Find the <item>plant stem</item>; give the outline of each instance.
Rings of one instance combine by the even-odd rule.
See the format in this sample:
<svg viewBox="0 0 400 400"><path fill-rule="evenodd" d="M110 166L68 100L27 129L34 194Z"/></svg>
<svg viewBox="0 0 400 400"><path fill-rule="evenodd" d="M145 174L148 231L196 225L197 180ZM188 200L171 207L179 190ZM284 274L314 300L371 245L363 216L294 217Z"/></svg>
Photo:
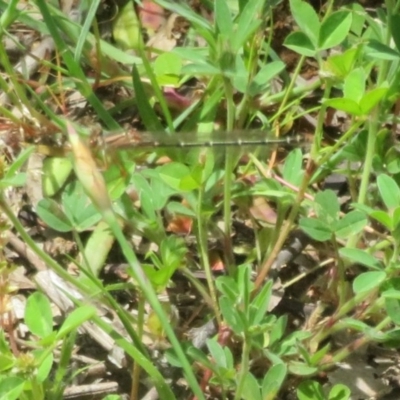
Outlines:
<svg viewBox="0 0 400 400"><path fill-rule="evenodd" d="M246 377L249 372L249 358L251 346L249 344L250 340L246 337L245 336L243 343L243 347L242 351L240 371L239 370L237 386L235 395L234 400L240 400L242 397L242 393L244 388L245 382Z"/></svg>
<svg viewBox="0 0 400 400"><path fill-rule="evenodd" d="M213 311L218 323L218 326L221 326L221 319L220 312L218 306L218 301L215 287L211 269L208 256L207 245L207 240L205 227L207 223L202 215L203 191L203 187L201 187L199 191L198 199L197 204L197 218L198 244L200 252L200 259L206 275L206 278L210 294Z"/></svg>
<svg viewBox="0 0 400 400"><path fill-rule="evenodd" d="M141 368L139 364L134 361L133 365L132 376L132 382L131 389L130 400L137 400L139 395L139 391L140 377ZM143 335L144 319L144 313L145 299L139 293L138 314L137 327L138 331L137 333L139 338L142 339Z"/></svg>
<svg viewBox="0 0 400 400"><path fill-rule="evenodd" d="M305 60L305 56L301 56L301 57L292 76L292 78L284 94L284 96L281 102L278 110L273 117L273 118L277 120L284 110L287 102L292 92L297 78L300 73L302 67Z"/></svg>
<svg viewBox="0 0 400 400"><path fill-rule="evenodd" d="M291 210L289 215L287 219L282 226L279 236L268 258L262 266L255 282L253 294L257 292L264 280L268 274L277 256L288 236L291 231L295 219L297 215L300 208L301 203L303 199L311 177L312 163L311 159L310 159L306 168L303 180L301 184L297 193L296 199Z"/></svg>
<svg viewBox="0 0 400 400"><path fill-rule="evenodd" d="M229 274L231 275L234 262L231 238L232 237L231 230L231 204L232 174L234 167L234 156L233 149L227 147L226 151L224 184L224 201L223 210L224 220L225 250L226 251L225 258L226 266ZM223 78L227 105L227 131L233 131L235 118L235 107L233 99L233 92L231 84L227 78Z"/></svg>

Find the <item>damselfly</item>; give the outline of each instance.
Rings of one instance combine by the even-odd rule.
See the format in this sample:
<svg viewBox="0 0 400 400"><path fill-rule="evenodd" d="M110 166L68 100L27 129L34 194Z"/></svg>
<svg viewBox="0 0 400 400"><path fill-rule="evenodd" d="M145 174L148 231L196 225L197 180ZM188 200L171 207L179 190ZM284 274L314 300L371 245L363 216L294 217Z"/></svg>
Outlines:
<svg viewBox="0 0 400 400"><path fill-rule="evenodd" d="M125 132L105 136L102 140L106 148L121 149L134 147L147 148L155 148L159 147L170 148L214 147L233 146L270 146L272 147L290 145L301 145L307 142L302 135L279 137L273 137L265 131L261 130L247 130L227 132L223 131L217 131L209 133L179 133L169 134L165 132L142 132L134 130L130 130Z"/></svg>

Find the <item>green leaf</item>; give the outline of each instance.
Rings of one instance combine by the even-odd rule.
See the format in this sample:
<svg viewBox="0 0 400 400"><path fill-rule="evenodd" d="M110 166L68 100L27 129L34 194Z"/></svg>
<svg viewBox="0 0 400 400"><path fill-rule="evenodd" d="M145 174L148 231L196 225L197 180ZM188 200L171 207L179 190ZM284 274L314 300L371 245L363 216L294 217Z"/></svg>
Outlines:
<svg viewBox="0 0 400 400"><path fill-rule="evenodd" d="M180 163L173 162L164 165L158 168L157 170L161 179L170 186L175 189L179 191L191 191L198 188L200 184L196 181L192 177L190 169L186 166Z"/></svg>
<svg viewBox="0 0 400 400"><path fill-rule="evenodd" d="M324 104L335 109L343 111L356 116L360 116L362 115L362 111L358 103L353 100L345 98L334 98L332 99L328 99L323 101Z"/></svg>
<svg viewBox="0 0 400 400"><path fill-rule="evenodd" d="M390 13L390 24L392 37L398 51L400 51L400 32L398 28L400 25L400 16L398 13L394 14Z"/></svg>
<svg viewBox="0 0 400 400"><path fill-rule="evenodd" d="M219 302L221 312L228 325L236 334L241 335L245 330L245 326L242 320L239 316L237 312L233 307L232 303L226 296L221 296Z"/></svg>
<svg viewBox="0 0 400 400"><path fill-rule="evenodd" d="M357 276L353 282L353 291L357 294L365 292L369 292L372 291L381 285L385 281L386 277L386 273L383 271L372 271L366 272L361 274Z"/></svg>
<svg viewBox="0 0 400 400"><path fill-rule="evenodd" d="M282 385L287 375L287 369L286 364L280 363L272 366L269 369L263 380L262 387L262 396L263 400L274 400Z"/></svg>
<svg viewBox="0 0 400 400"><path fill-rule="evenodd" d="M400 290L396 288L391 288L387 289L386 288L383 292L382 290L382 297L387 298L392 298L400 300ZM386 282L385 283L386 285Z"/></svg>
<svg viewBox="0 0 400 400"><path fill-rule="evenodd" d="M44 382L48 378L52 368L54 359L52 353L51 353L47 355L47 356L40 364L38 367L37 372L37 380L40 382ZM47 351L45 350L39 349L41 350L36 350L34 351L35 359L41 358L41 355L45 353Z"/></svg>
<svg viewBox="0 0 400 400"><path fill-rule="evenodd" d="M358 48L351 48L342 53L333 55L328 58L326 64L326 68L338 78L343 78L347 76L353 69L359 50Z"/></svg>
<svg viewBox="0 0 400 400"><path fill-rule="evenodd" d="M325 190L325 191L317 193L314 200L314 208L317 216L326 223L330 224L337 220L339 216L340 207L338 199L336 194L331 190Z"/></svg>
<svg viewBox="0 0 400 400"><path fill-rule="evenodd" d="M206 343L211 356L215 361L217 365L221 367L228 368L229 366L227 362L226 355L223 347L214 339L208 339Z"/></svg>
<svg viewBox="0 0 400 400"><path fill-rule="evenodd" d="M21 187L25 185L27 180L27 176L26 173L18 173L8 178L4 177L4 178L0 180L0 189L5 189L9 187Z"/></svg>
<svg viewBox="0 0 400 400"><path fill-rule="evenodd" d="M239 54L237 54L235 60L235 73L233 77L232 83L233 83L235 89L242 93L246 93L247 90L248 92L249 82L249 73L243 60L242 56Z"/></svg>
<svg viewBox="0 0 400 400"><path fill-rule="evenodd" d="M303 178L304 174L304 170L302 166L303 164L303 155L301 149L296 149L291 151L287 157L284 165L283 172L283 178L288 182L294 185L299 186Z"/></svg>
<svg viewBox="0 0 400 400"><path fill-rule="evenodd" d="M142 43L140 36L140 24L137 17L136 13L134 9L133 3L129 2L122 8L121 8L117 16L114 20L113 27L113 37L116 42L118 46L125 50L128 49L137 49Z"/></svg>
<svg viewBox="0 0 400 400"><path fill-rule="evenodd" d="M233 279L232 277L225 276L221 276L217 278L216 282L216 286L219 291L227 297L232 304L232 309L235 305L235 303L239 296L239 291L236 283Z"/></svg>
<svg viewBox="0 0 400 400"><path fill-rule="evenodd" d="M351 390L346 386L342 384L335 384L329 393L328 400L349 400L351 396Z"/></svg>
<svg viewBox="0 0 400 400"><path fill-rule="evenodd" d="M289 372L295 375L302 376L309 376L313 375L318 371L318 367L313 367L301 362L295 361L290 361L289 364Z"/></svg>
<svg viewBox="0 0 400 400"><path fill-rule="evenodd" d="M398 207L396 207L392 212L392 217L393 231L394 231L399 228L400 224L400 206Z"/></svg>
<svg viewBox="0 0 400 400"><path fill-rule="evenodd" d="M53 320L50 303L47 297L43 294L39 292L35 292L28 298L26 307L25 312L25 322L31 332L35 335L41 338L44 338L51 334L53 330Z"/></svg>
<svg viewBox="0 0 400 400"><path fill-rule="evenodd" d="M182 62L181 58L177 55L170 52L166 52L159 55L154 62L153 69L154 67L154 73L160 86L167 85L177 85L179 82L182 69Z"/></svg>
<svg viewBox="0 0 400 400"><path fill-rule="evenodd" d="M1 374L6 371L12 369L15 364L16 360L14 356L11 351L8 338L8 336L6 341L4 330L0 330L0 379L1 381L1 376L5 376L5 374Z"/></svg>
<svg viewBox="0 0 400 400"><path fill-rule="evenodd" d="M302 382L298 387L296 392L299 400L325 400L325 398L322 386L318 382L310 380L309 380Z"/></svg>
<svg viewBox="0 0 400 400"><path fill-rule="evenodd" d="M157 0L157 4L164 8L169 10L172 12L177 14L190 22L196 26L196 28L201 28L210 32L213 30L211 25L206 18L202 17L200 13L194 11L188 4L184 3L172 2L165 0Z"/></svg>
<svg viewBox="0 0 400 400"><path fill-rule="evenodd" d="M400 57L400 53L393 49L380 42L375 40L371 40L368 44L365 50L367 55L373 58L378 59L392 61L398 61Z"/></svg>
<svg viewBox="0 0 400 400"><path fill-rule="evenodd" d="M85 245L84 252L85 256L84 260L90 260L87 266L90 270L93 275L97 277L100 273L106 262L107 257L115 241L115 237L112 233L108 224L101 220L90 235Z"/></svg>
<svg viewBox="0 0 400 400"><path fill-rule="evenodd" d="M332 344L328 343L323 347L321 348L310 357L312 365L316 365L320 363L322 359L326 358L325 357L331 349L331 345Z"/></svg>
<svg viewBox="0 0 400 400"><path fill-rule="evenodd" d="M187 355L194 360L195 360L211 370L214 371L216 370L216 365L212 362L210 360L202 351L198 349L193 346L190 346L187 350ZM175 353L171 350L173 349L168 349L166 353L167 357L168 360L170 364L177 367L182 368L181 361L177 358Z"/></svg>
<svg viewBox="0 0 400 400"><path fill-rule="evenodd" d="M114 201L122 197L125 192L127 188L134 171L135 171L135 164L131 161L124 160L121 165L118 163L110 165L104 173L104 179L106 183L108 193L112 201ZM121 151L120 160L123 154Z"/></svg>
<svg viewBox="0 0 400 400"><path fill-rule="evenodd" d="M366 76L365 72L363 68L356 68L349 73L346 78L344 84L343 93L345 98L352 100L359 103L365 92L365 88Z"/></svg>
<svg viewBox="0 0 400 400"><path fill-rule="evenodd" d="M0 330L0 355L7 355L11 357L12 359L13 355L12 352L9 346L9 342L8 339L6 341L4 330ZM2 365L1 363L0 365Z"/></svg>
<svg viewBox="0 0 400 400"><path fill-rule="evenodd" d="M270 334L270 345L272 345L279 341L283 336L285 332L287 324L287 316L285 315L280 317L279 317L271 329Z"/></svg>
<svg viewBox="0 0 400 400"><path fill-rule="evenodd" d="M60 189L65 183L73 168L71 160L65 157L48 157L43 161L42 177L43 193L45 197L50 197L57 193Z"/></svg>
<svg viewBox="0 0 400 400"><path fill-rule="evenodd" d="M315 240L320 241L326 241L332 239L332 232L330 226L325 222L317 219L305 218L300 218L299 225L304 232L308 235Z"/></svg>
<svg viewBox="0 0 400 400"><path fill-rule="evenodd" d="M400 329L398 327L386 332L378 331L372 330L368 332L368 339L378 342L383 342L389 348L398 348L400 345Z"/></svg>
<svg viewBox="0 0 400 400"><path fill-rule="evenodd" d="M365 330L369 328L369 327L365 322L352 318L343 318L341 321L342 325L344 328L360 332L364 332Z"/></svg>
<svg viewBox="0 0 400 400"><path fill-rule="evenodd" d="M208 52L206 48L202 48L182 47L177 47L169 52L175 54L182 59L186 61L190 61L194 63L201 62L199 61L203 60L205 61L208 55Z"/></svg>
<svg viewBox="0 0 400 400"><path fill-rule="evenodd" d="M21 398L20 395L22 394L26 380L18 377L5 377L0 380L0 399L9 400L16 400Z"/></svg>
<svg viewBox="0 0 400 400"><path fill-rule="evenodd" d="M364 213L357 211L351 211L338 221L334 225L334 231L336 236L340 238L346 239L350 236L355 235L363 230L363 229L367 224L368 221Z"/></svg>
<svg viewBox="0 0 400 400"><path fill-rule="evenodd" d="M381 197L387 209L391 210L399 206L400 206L400 189L397 183L394 179L387 175L382 174L377 177L377 184L379 191Z"/></svg>
<svg viewBox="0 0 400 400"><path fill-rule="evenodd" d="M184 205L180 202L170 201L167 205L167 212L171 214L177 214L190 217L195 218L197 214L193 210L193 209L188 206Z"/></svg>
<svg viewBox="0 0 400 400"><path fill-rule="evenodd" d="M266 312L267 312L272 292L272 280L269 280L262 288L252 302L251 305L256 311L252 317L253 318L249 321L250 325L256 325L260 324L265 317Z"/></svg>
<svg viewBox="0 0 400 400"><path fill-rule="evenodd" d="M365 250L353 248L342 248L338 250L341 256L350 260L353 262L366 266L372 269L381 271L384 267L380 261L365 251Z"/></svg>
<svg viewBox="0 0 400 400"><path fill-rule="evenodd" d="M296 22L300 28L313 44L314 49L317 46L320 28L320 24L318 16L313 7L305 1L299 0L290 0L290 7L292 15Z"/></svg>
<svg viewBox="0 0 400 400"><path fill-rule="evenodd" d="M246 400L264 400L261 394L260 390L260 386L257 380L251 372L247 372L244 380L243 389L241 395L241 399Z"/></svg>
<svg viewBox="0 0 400 400"><path fill-rule="evenodd" d="M377 105L384 97L388 91L388 88L377 88L370 91L364 95L359 104L360 104L360 108L362 113L362 115L368 115Z"/></svg>
<svg viewBox="0 0 400 400"><path fill-rule="evenodd" d="M386 299L393 299L400 300L400 279L399 277L395 277L387 280L385 282L382 286L381 291L382 297Z"/></svg>
<svg viewBox="0 0 400 400"><path fill-rule="evenodd" d="M258 94L269 86L271 80L285 69L285 64L280 61L273 61L263 66L250 83L248 90L248 94L251 96L254 96Z"/></svg>
<svg viewBox="0 0 400 400"><path fill-rule="evenodd" d="M290 49L302 55L306 56L311 57L315 56L316 50L314 46L308 37L302 32L293 32L287 36L284 42L284 46L288 47Z"/></svg>
<svg viewBox="0 0 400 400"><path fill-rule="evenodd" d="M232 39L234 35L233 28L233 24L231 15L231 11L228 6L226 0L215 0L215 9L214 7L216 25L218 28L219 32L224 38L228 39L228 38Z"/></svg>
<svg viewBox="0 0 400 400"><path fill-rule="evenodd" d="M239 294L241 302L241 309L247 316L249 307L250 297L250 293L252 289L251 276L251 269L250 265L246 264L238 266L237 277L237 286L239 290Z"/></svg>
<svg viewBox="0 0 400 400"><path fill-rule="evenodd" d="M0 373L4 372L11 369L15 365L15 361L14 356L7 354L1 354L0 352Z"/></svg>
<svg viewBox="0 0 400 400"><path fill-rule="evenodd" d="M101 220L101 215L91 200L86 194L82 185L77 181L75 181L68 185L67 185L62 195L62 202L65 213L69 220L77 231L84 231L91 227Z"/></svg>
<svg viewBox="0 0 400 400"><path fill-rule="evenodd" d="M400 325L400 299L390 298L385 298L385 307L389 317L390 317L395 324Z"/></svg>
<svg viewBox="0 0 400 400"><path fill-rule="evenodd" d="M3 180L6 181L11 181L14 179L18 172L22 167L28 160L30 156L36 148L34 146L30 146L21 152L16 159L7 170L3 178L0 182L3 184Z"/></svg>
<svg viewBox="0 0 400 400"><path fill-rule="evenodd" d="M341 10L343 11L338 11L331 14L322 22L319 33L318 49L323 50L334 47L338 45L343 41L344 41L348 34L352 23L352 15L349 11Z"/></svg>
<svg viewBox="0 0 400 400"><path fill-rule="evenodd" d="M205 62L197 62L195 63L188 64L184 66L183 65L182 72L183 74L194 75L201 75L205 76L210 75L220 75L221 73L220 69L217 68L213 65L209 63Z"/></svg>
<svg viewBox="0 0 400 400"><path fill-rule="evenodd" d="M150 104L149 97L145 91L141 79L135 64L132 69L132 73L133 85L135 92L135 96L138 101L136 103L142 120L147 130L151 131L160 132L164 130L162 125L157 115Z"/></svg>
<svg viewBox="0 0 400 400"><path fill-rule="evenodd" d="M392 231L394 229L393 222L391 217L387 212L378 210L377 211L373 211L369 213L369 216L374 219L381 223L383 225L390 231Z"/></svg>
<svg viewBox="0 0 400 400"><path fill-rule="evenodd" d="M96 310L94 306L85 305L77 308L70 313L69 314L66 319L57 333L57 340L61 339L73 330L78 329L83 323L87 321L91 318L96 315Z"/></svg>
<svg viewBox="0 0 400 400"><path fill-rule="evenodd" d="M51 199L45 199L40 200L36 208L36 211L39 217L50 227L55 230L59 232L67 232L71 231L73 226L68 218L60 208L57 202Z"/></svg>
<svg viewBox="0 0 400 400"><path fill-rule="evenodd" d="M395 175L400 173L400 159L398 155L398 151L394 147L388 151L385 156L385 160L387 171L390 175ZM396 91L396 93L400 92L400 91Z"/></svg>
<svg viewBox="0 0 400 400"><path fill-rule="evenodd" d="M311 336L311 332L301 331L296 331L292 333L283 337L280 342L276 344L276 355L298 355L298 350L297 345L299 341L305 340Z"/></svg>
<svg viewBox="0 0 400 400"><path fill-rule="evenodd" d="M263 4L264 4L264 0L247 0L245 7L241 11L238 17L238 23L235 35L231 38L232 42L232 48L234 52L237 52L257 29L258 29L262 22L262 18L254 17L260 14L260 10Z"/></svg>
<svg viewBox="0 0 400 400"><path fill-rule="evenodd" d="M161 177L158 169L154 170L148 170L144 171L144 175L136 174L131 178L131 182L138 192L141 198L145 196L151 196L151 202L154 208L151 215L154 216L154 210L160 210L165 207L169 198L175 195L180 191L172 188L165 182L163 180ZM150 185L146 178L150 178L151 180Z"/></svg>

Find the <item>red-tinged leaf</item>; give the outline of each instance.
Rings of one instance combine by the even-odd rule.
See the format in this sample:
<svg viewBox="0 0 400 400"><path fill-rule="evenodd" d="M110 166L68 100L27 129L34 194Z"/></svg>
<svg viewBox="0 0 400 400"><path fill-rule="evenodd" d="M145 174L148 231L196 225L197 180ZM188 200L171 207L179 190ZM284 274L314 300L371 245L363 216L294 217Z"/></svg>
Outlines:
<svg viewBox="0 0 400 400"><path fill-rule="evenodd" d="M254 197L253 202L249 210L253 218L266 223L271 224L275 224L277 220L277 215L274 209L272 209L264 197Z"/></svg>
<svg viewBox="0 0 400 400"><path fill-rule="evenodd" d="M211 268L214 271L225 271L225 266L223 261L218 253L214 251L211 251L209 255Z"/></svg>
<svg viewBox="0 0 400 400"><path fill-rule="evenodd" d="M180 234L184 234L186 235L191 233L193 224L193 220L190 218L186 216L176 216L170 220L166 229L169 232Z"/></svg>
<svg viewBox="0 0 400 400"><path fill-rule="evenodd" d="M151 0L142 0L142 6L138 7L138 15L141 22L142 27L147 30L157 31L162 24L166 21L164 9L153 1Z"/></svg>

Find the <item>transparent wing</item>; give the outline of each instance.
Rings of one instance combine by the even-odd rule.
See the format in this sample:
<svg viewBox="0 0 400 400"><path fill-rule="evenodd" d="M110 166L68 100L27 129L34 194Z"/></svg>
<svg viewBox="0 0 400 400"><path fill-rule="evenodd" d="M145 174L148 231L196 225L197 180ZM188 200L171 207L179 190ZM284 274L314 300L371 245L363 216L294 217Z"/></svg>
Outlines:
<svg viewBox="0 0 400 400"><path fill-rule="evenodd" d="M259 130L247 130L227 132L219 131L208 133L188 132L190 133L176 133L170 134L166 132L142 132L131 130L126 132L104 136L104 141L105 145L117 149L136 147L197 147L230 146L241 146L262 145L269 146L289 144L302 146L305 142L305 138L300 135L278 138L265 131Z"/></svg>

